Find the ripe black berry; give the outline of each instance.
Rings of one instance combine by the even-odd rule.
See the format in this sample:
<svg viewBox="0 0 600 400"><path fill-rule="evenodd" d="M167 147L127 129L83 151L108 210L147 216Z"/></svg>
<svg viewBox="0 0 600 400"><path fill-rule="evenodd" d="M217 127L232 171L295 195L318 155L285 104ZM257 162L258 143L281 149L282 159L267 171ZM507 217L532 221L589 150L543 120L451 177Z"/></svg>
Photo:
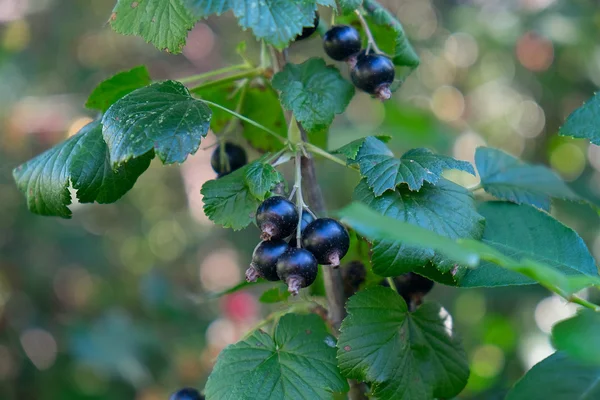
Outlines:
<svg viewBox="0 0 600 400"><path fill-rule="evenodd" d="M247 162L247 156L245 150L241 147L235 144L228 142L224 143L224 151L226 156L226 160L221 160L221 146L217 146L211 157L211 165L213 169L218 175L218 177L224 176L244 166Z"/></svg>
<svg viewBox="0 0 600 400"><path fill-rule="evenodd" d="M184 388L174 393L170 396L169 400L204 400L205 398L204 396L199 393L196 389L192 388Z"/></svg>
<svg viewBox="0 0 600 400"><path fill-rule="evenodd" d="M390 86L393 82L395 77L395 69L391 60L385 56L377 54L361 54L357 57L356 64L351 71L351 79L355 86L368 93L376 96L382 100L388 100L391 96Z"/></svg>
<svg viewBox="0 0 600 400"><path fill-rule="evenodd" d="M349 248L349 235L345 228L336 220L329 218L319 218L308 225L302 235L302 247L309 251L313 254L320 264L324 265L339 266L340 261L346 254Z"/></svg>
<svg viewBox="0 0 600 400"><path fill-rule="evenodd" d="M298 213L295 205L284 197L278 196L274 196L265 200L258 208L256 216L256 222L258 227L261 231L261 237L263 240L282 239L287 237L293 233L298 223Z"/></svg>
<svg viewBox="0 0 600 400"><path fill-rule="evenodd" d="M250 282L255 282L259 276L270 281L278 281L279 279L276 268L278 259L288 250L289 246L284 240L272 240L270 241L264 241L258 244L254 250L250 267L246 270L246 279Z"/></svg>
<svg viewBox="0 0 600 400"><path fill-rule="evenodd" d="M303 233L305 229L309 224L315 220L315 219L312 214L307 211L304 210L302 213L301 230L300 228L301 233ZM290 247L297 247L296 236L296 231L293 232L292 236L288 242Z"/></svg>
<svg viewBox="0 0 600 400"><path fill-rule="evenodd" d="M304 249L290 247L279 259L277 263L277 273L280 279L288 284L288 290L292 295L297 295L300 289L310 286L316 279L318 271L318 263L312 253Z"/></svg>
<svg viewBox="0 0 600 400"><path fill-rule="evenodd" d="M301 34L296 37L296 41L305 39L311 36L317 29L319 25L320 19L319 13L315 11L315 16L312 27L304 27L301 33Z"/></svg>
<svg viewBox="0 0 600 400"><path fill-rule="evenodd" d="M355 55L360 51L362 43L359 32L351 26L345 25L339 25L333 27L325 33L323 43L326 54L333 59L339 61L344 61Z"/></svg>

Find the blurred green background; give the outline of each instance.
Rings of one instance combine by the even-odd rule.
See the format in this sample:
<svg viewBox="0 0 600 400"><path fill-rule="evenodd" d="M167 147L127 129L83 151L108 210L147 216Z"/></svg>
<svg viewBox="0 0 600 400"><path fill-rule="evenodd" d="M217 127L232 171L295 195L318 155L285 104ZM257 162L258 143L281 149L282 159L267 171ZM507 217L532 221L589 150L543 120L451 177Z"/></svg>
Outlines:
<svg viewBox="0 0 600 400"><path fill-rule="evenodd" d="M209 296L240 282L258 237L254 227L237 233L214 227L203 215L200 186L214 175L209 166L210 151L201 151L181 166L162 167L157 161L122 200L112 205L74 205L72 220L34 216L27 211L24 197L16 189L10 173L14 167L73 134L95 116L83 107L87 95L98 82L121 70L146 63L155 79L181 77L236 63L235 45L246 39L251 53L257 46L249 33L240 32L231 13L199 23L191 32L183 55L162 54L139 38L118 36L105 25L115 0L0 0L0 399L112 399L161 400L180 385L202 386L220 349L237 340L264 315L276 307L258 303L262 287L215 300ZM384 104L358 94L345 114L337 119L328 142L331 149L365 134L388 134L394 138L390 145L399 152L421 145L470 161L477 146L499 147L530 162L549 164L582 195L600 205L600 147L555 136L561 121L600 86L600 14L595 1L521 0L394 0L385 2L404 24L422 59L422 64L390 102ZM472 368L471 379L460 399L499 399L523 372L553 351L547 336L553 323L574 313L574 308L539 287L461 290L437 285L430 297L448 307L466 346ZM588 206L556 202L552 213L581 234L596 257L600 257L600 228L598 215ZM357 177L335 165L319 163L318 169L330 210L347 204ZM291 61L300 62L309 55L323 56L318 37L291 46ZM475 178L456 173L447 176L467 186L478 182ZM600 302L598 292L582 294ZM215 141L213 136L203 143L202 149Z"/></svg>

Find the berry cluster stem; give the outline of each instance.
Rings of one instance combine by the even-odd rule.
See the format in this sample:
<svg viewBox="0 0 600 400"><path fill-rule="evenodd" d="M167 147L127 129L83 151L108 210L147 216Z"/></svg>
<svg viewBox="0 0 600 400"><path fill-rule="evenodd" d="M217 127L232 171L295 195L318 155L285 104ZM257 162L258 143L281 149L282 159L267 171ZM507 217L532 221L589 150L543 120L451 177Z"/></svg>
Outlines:
<svg viewBox="0 0 600 400"><path fill-rule="evenodd" d="M383 53L379 48L369 27L367 22L362 14L359 10L355 10L355 12L364 30L366 35L367 35L368 43L366 52L369 53L370 49L372 48L375 52L379 54L383 54Z"/></svg>
<svg viewBox="0 0 600 400"><path fill-rule="evenodd" d="M304 202L302 192L302 173L301 164L302 152L299 150L297 150L295 156L295 182L294 187L296 190L296 204L298 212L298 223L296 231L296 244L297 248L301 248L301 231L302 217L304 206Z"/></svg>

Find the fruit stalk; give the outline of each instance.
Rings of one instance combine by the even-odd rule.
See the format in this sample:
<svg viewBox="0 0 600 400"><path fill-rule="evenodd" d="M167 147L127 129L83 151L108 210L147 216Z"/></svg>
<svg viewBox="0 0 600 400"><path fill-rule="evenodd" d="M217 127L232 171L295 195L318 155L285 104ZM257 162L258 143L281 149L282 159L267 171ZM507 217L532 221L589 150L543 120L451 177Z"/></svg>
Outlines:
<svg viewBox="0 0 600 400"><path fill-rule="evenodd" d="M298 224L296 230L296 245L299 249L301 246L301 229L303 214L304 203L302 191L302 179L301 158L302 154L300 150L297 150L295 156L295 182L294 186L296 190L296 204L298 212Z"/></svg>

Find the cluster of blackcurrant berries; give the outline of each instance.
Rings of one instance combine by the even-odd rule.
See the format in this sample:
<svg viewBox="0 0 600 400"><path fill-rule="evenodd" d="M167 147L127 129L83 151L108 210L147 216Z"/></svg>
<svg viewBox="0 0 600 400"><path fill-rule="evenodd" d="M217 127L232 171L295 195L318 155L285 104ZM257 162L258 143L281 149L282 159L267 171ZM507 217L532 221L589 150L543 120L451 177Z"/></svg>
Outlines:
<svg viewBox="0 0 600 400"><path fill-rule="evenodd" d="M247 164L247 156L246 151L242 147L230 142L226 142L221 145L217 146L213 152L211 158L211 165L213 169L217 174L217 178L225 176ZM223 154L226 157L222 157Z"/></svg>
<svg viewBox="0 0 600 400"><path fill-rule="evenodd" d="M298 294L300 289L310 286L316 279L318 271L318 264L338 267L341 259L345 256L349 248L349 236L347 230L336 220L329 218L316 218L309 210L303 210L300 218L297 208L292 202L282 196L274 196L267 199L259 206L256 216L256 223L261 232L262 242L258 244L254 250L251 264L246 273L246 279L250 282L254 282L260 277L270 281L284 281L288 286L288 291L294 295ZM297 229L300 229L301 241L297 242Z"/></svg>
<svg viewBox="0 0 600 400"><path fill-rule="evenodd" d="M205 398L204 396L199 393L196 389L192 388L183 388L174 393L170 396L169 400L204 400Z"/></svg>
<svg viewBox="0 0 600 400"><path fill-rule="evenodd" d="M354 27L347 25L337 25L328 30L324 36L323 41L325 53L335 61L347 61L351 68L351 80L356 87L382 100L387 100L392 96L390 87L395 77L395 68L393 63L387 56L370 52L369 50L362 50L362 41L359 33ZM295 40L302 40L312 35L317 29L319 22L318 12L315 17L314 26L305 28Z"/></svg>

